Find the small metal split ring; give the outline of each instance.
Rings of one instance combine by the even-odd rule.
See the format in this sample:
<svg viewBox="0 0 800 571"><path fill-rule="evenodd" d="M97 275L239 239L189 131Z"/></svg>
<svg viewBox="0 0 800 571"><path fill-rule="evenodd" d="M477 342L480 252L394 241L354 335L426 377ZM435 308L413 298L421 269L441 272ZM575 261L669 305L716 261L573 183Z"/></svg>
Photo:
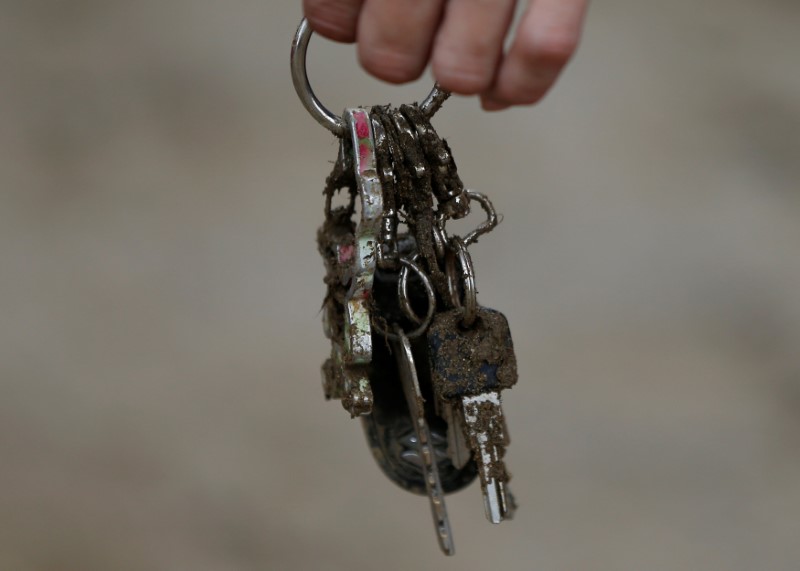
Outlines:
<svg viewBox="0 0 800 571"><path fill-rule="evenodd" d="M412 339L420 336L426 331L432 320L436 309L436 300L433 286L431 280L414 261L419 255L415 255L413 259L403 258L399 259L402 266L398 283L398 292L400 304L403 311L418 327L411 332L405 333L405 337ZM414 271L420 278L426 291L428 308L424 319L420 319L411 308L407 292L408 270ZM373 319L372 325L377 332L389 339L396 340L400 337L395 333L386 331Z"/></svg>
<svg viewBox="0 0 800 571"><path fill-rule="evenodd" d="M462 326L469 328L475 321L478 312L477 293L473 263L464 241L458 236L450 238L450 247L447 252L445 267L450 297L453 305L464 310ZM463 303L459 289L459 277L463 292ZM460 267L460 273L456 268L456 261Z"/></svg>
<svg viewBox="0 0 800 571"><path fill-rule="evenodd" d="M401 269L398 282L398 294L400 307L408 319L418 325L429 322L432 317L431 307L435 305L435 296L433 288L429 278L421 270L416 262L421 258L421 254L416 254L410 259L404 259L400 262L408 262L408 265L404 264ZM416 266L416 271L420 276L425 286L428 299L428 313L424 319L417 315L411 306L407 290L409 270L410 266Z"/></svg>

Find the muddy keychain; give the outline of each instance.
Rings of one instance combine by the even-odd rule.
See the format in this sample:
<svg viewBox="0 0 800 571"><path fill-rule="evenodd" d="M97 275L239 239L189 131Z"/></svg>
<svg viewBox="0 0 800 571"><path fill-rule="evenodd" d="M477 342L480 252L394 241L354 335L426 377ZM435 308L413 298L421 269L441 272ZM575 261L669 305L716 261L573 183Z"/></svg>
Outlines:
<svg viewBox="0 0 800 571"><path fill-rule="evenodd" d="M450 149L429 122L450 94L435 86L422 104L346 109L340 118L324 107L313 93L306 74L306 52L312 32L306 20L302 21L293 40L291 59L293 83L303 105L316 120L340 140L339 155L325 186L325 219L317 234L318 248L325 262L327 294L323 303L324 332L331 342L331 354L321 368L325 398L339 400L351 416L360 418L372 453L381 470L395 483L412 492L428 496L438 542L443 551L452 556L455 547L443 497L479 479L487 517L494 524L511 517L515 508L504 460L508 434L501 406L501 391L511 387L518 378L509 324L502 314L478 305L474 267L467 248L496 226L498 219L489 198L463 187ZM486 221L464 237L447 234L447 221L465 217L475 202L486 212ZM333 198L341 192L349 195L345 206L333 207Z"/></svg>

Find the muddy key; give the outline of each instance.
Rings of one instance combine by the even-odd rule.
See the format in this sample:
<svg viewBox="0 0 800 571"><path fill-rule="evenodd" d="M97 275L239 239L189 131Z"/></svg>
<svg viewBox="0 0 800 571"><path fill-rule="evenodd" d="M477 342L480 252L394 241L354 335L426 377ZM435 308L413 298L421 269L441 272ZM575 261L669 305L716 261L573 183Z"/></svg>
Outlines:
<svg viewBox="0 0 800 571"><path fill-rule="evenodd" d="M508 489L509 476L503 459L509 440L501 404L500 390L513 386L517 379L516 361L509 327L506 319L501 313L487 308L479 307L472 323L467 327L463 325L464 308L436 314L427 334L432 382L437 401L447 403L453 411L448 429L455 432L451 439L457 442L458 432L463 434L477 464L487 519L493 523L498 523L513 516L514 501Z"/></svg>

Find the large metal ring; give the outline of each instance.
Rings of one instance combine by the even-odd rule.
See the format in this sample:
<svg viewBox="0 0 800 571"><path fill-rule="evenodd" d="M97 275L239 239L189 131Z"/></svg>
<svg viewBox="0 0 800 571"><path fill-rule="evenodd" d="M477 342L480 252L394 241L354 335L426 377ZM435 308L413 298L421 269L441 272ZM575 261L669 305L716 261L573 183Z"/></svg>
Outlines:
<svg viewBox="0 0 800 571"><path fill-rule="evenodd" d="M343 137L346 131L343 119L330 111L321 103L314 93L310 85L307 74L306 59L308 44L313 32L307 20L303 18L299 25L293 40L291 52L291 68L293 84L302 103L312 116L319 123L338 137ZM436 113L446 99L450 96L449 92L443 90L436 84L420 106L423 112L430 118Z"/></svg>
<svg viewBox="0 0 800 571"><path fill-rule="evenodd" d="M407 338L412 339L420 336L426 331L433 318L436 306L436 301L433 286L429 278L416 263L409 259L401 257L400 261L403 266L401 270L398 285L398 293L400 297L400 304L406 314L414 315L413 321L419 324L417 328L412 331L404 334ZM407 299L406 284L408 276L408 270L414 271L420 278L425 288L428 300L428 309L424 319L420 320L416 317L411 309ZM389 339L396 340L400 338L396 333L385 331L375 319L372 319L372 327L380 334Z"/></svg>
<svg viewBox="0 0 800 571"><path fill-rule="evenodd" d="M468 328L474 323L478 313L477 294L473 262L465 244L461 238L456 236L451 238L446 258L446 274L449 292L453 305L464 310L462 325ZM463 303L459 291L457 278L460 278L463 289ZM456 261L460 267L460 274L457 274Z"/></svg>

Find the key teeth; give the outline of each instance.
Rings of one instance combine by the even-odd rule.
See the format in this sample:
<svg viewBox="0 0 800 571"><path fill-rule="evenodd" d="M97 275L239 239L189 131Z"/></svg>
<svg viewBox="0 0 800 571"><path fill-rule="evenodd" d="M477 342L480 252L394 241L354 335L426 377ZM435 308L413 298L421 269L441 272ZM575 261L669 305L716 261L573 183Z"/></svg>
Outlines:
<svg viewBox="0 0 800 571"><path fill-rule="evenodd" d="M499 392L489 392L476 396L462 398L462 411L469 440L478 468L486 516L491 523L496 524L512 517L516 506L513 498L507 490L508 475L503 460L506 438Z"/></svg>
<svg viewBox="0 0 800 571"><path fill-rule="evenodd" d="M493 479L483 490L484 498L484 504L486 516L489 521L494 524L498 524L503 521L505 513L505 495L503 487L503 483Z"/></svg>
<svg viewBox="0 0 800 571"><path fill-rule="evenodd" d="M494 524L498 524L506 520L512 520L516 512L517 506L514 496L511 491L506 482L495 480L488 486L484 498L485 511L487 519ZM491 504L494 499L494 505Z"/></svg>

